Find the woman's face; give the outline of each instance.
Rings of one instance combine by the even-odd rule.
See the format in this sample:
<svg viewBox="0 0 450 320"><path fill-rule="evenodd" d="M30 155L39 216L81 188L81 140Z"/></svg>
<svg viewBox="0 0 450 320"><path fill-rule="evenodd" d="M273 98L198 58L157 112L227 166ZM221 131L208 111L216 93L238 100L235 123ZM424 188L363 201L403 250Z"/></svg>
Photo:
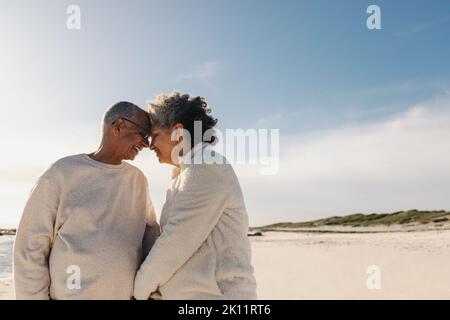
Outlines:
<svg viewBox="0 0 450 320"><path fill-rule="evenodd" d="M151 138L150 149L154 151L160 163L164 163L174 165L176 165L178 159L177 159L176 155L173 160L172 157L173 149L177 146L180 141L174 133L180 127L177 125L169 129L166 129L158 127L153 127L150 134ZM171 137L174 136L174 138Z"/></svg>

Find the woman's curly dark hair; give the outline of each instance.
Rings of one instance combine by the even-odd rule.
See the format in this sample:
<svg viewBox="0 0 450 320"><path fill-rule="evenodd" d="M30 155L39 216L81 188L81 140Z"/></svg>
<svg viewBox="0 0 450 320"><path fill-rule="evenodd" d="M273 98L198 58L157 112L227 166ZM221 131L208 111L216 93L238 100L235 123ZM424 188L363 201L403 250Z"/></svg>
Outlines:
<svg viewBox="0 0 450 320"><path fill-rule="evenodd" d="M204 98L199 96L195 97L189 94L182 94L175 91L169 94L161 94L157 96L155 100L149 103L149 107L148 109L150 117L151 125L161 128L166 129L173 127L176 123L181 123L186 130L190 133L192 147L200 142L207 142L213 144L217 142L217 138L213 135L209 141L203 141L203 136L206 131L214 128L218 121L218 120L210 115L212 111ZM202 125L202 141L194 141L194 125L196 121L200 121Z"/></svg>

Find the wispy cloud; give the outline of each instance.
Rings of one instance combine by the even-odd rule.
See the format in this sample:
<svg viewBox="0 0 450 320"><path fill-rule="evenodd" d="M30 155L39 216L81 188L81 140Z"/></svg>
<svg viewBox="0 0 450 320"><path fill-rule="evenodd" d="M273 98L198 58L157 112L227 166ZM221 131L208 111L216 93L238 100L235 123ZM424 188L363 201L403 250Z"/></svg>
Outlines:
<svg viewBox="0 0 450 320"><path fill-rule="evenodd" d="M422 32L424 32L447 23L450 22L450 15L449 15L440 19L431 21L423 22L413 26L408 30L404 31L395 32L394 35L398 37L410 37Z"/></svg>
<svg viewBox="0 0 450 320"><path fill-rule="evenodd" d="M174 82L179 82L191 80L197 80L208 81L214 78L216 75L219 69L219 65L217 62L211 61L200 65L192 67L187 73L177 76Z"/></svg>
<svg viewBox="0 0 450 320"><path fill-rule="evenodd" d="M285 112L277 112L279 113L269 114L260 118L256 121L255 126L257 128L279 128L281 124L281 121L287 117L285 116L287 116Z"/></svg>
<svg viewBox="0 0 450 320"><path fill-rule="evenodd" d="M332 98L333 104L332 108L327 104L300 104L288 107L278 106L272 108L273 112L262 115L254 121L253 126L257 128L279 128L283 130L306 132L323 128L341 126L347 123L360 123L383 119L387 119L394 114L401 112L411 107L411 101L417 101L417 97L424 99L431 98L440 95L450 95L450 82L442 79L411 79L402 82L384 83L373 85L357 90L343 91L333 94Z"/></svg>
<svg viewBox="0 0 450 320"><path fill-rule="evenodd" d="M403 82L382 84L376 86L372 86L365 90L362 90L356 93L359 96L370 98L390 95L395 94L406 94L420 90L428 90L426 91L438 90L444 93L449 87L449 83L444 81L433 80L415 79L410 79Z"/></svg>

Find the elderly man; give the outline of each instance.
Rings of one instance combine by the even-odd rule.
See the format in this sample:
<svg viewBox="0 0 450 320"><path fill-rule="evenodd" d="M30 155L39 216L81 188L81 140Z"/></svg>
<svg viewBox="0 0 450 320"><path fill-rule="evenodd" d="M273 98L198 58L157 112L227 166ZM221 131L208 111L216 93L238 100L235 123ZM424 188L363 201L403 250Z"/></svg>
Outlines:
<svg viewBox="0 0 450 320"><path fill-rule="evenodd" d="M141 150L148 147L148 137L150 126L148 114L137 106L128 102L119 102L108 109L104 115L101 145L96 152L65 157L57 161L40 177L27 202L18 230L14 247L14 273L16 299L130 299L133 294L133 284L136 271L143 259L159 235L160 231L149 195L147 181L142 171L122 160L134 160Z"/></svg>

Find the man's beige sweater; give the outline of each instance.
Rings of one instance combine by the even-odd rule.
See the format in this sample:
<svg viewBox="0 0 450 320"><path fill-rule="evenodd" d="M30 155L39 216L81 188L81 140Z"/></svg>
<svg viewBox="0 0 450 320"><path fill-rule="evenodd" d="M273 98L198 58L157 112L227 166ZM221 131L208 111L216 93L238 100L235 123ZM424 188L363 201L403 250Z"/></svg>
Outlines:
<svg viewBox="0 0 450 320"><path fill-rule="evenodd" d="M144 256L144 246L148 252L160 232L148 191L147 180L140 170L124 161L121 165L110 165L95 161L85 154L81 154L60 159L49 168L39 179L32 192L24 210L17 234L14 247L14 278L16 299L130 299L133 294L133 283L135 274Z"/></svg>

